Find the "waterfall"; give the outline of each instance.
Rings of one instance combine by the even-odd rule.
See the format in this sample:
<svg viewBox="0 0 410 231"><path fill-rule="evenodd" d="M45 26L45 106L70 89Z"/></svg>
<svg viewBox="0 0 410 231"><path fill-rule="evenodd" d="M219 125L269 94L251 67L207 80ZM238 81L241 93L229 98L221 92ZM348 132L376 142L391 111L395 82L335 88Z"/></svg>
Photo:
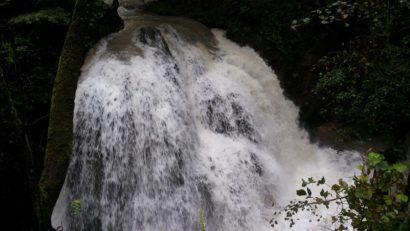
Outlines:
<svg viewBox="0 0 410 231"><path fill-rule="evenodd" d="M271 230L269 222L275 209L293 199L303 177L317 177L326 176L329 180L351 175L358 156L351 152L337 153L332 149L320 148L315 144L311 144L305 131L298 127L298 108L286 98L272 69L250 47L241 47L225 38L223 32L218 30L210 31L200 24L188 19L142 15L127 21L123 30L102 40L86 60L78 84L75 101L73 154L64 185L52 216L53 227L63 226L63 230L84 231L100 230L109 231L167 231L200 230L199 217L202 213L209 231L258 231ZM319 230L328 223L310 224L303 216L293 230ZM72 201L80 201L81 209L73 212ZM288 226L285 222L280 230Z"/></svg>

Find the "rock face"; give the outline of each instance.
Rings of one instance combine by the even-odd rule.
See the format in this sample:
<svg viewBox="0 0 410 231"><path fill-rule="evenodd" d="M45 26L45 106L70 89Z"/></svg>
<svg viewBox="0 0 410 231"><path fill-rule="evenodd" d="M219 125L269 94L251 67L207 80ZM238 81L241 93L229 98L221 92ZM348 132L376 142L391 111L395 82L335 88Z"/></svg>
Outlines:
<svg viewBox="0 0 410 231"><path fill-rule="evenodd" d="M119 5L124 7L127 8L137 8L145 4L145 1L143 0L119 0Z"/></svg>
<svg viewBox="0 0 410 231"><path fill-rule="evenodd" d="M120 17L124 19L130 17L137 15L141 10L144 5L150 2L157 1L155 0L118 0L119 6L117 11ZM109 0L107 1L111 1L111 5L113 0Z"/></svg>

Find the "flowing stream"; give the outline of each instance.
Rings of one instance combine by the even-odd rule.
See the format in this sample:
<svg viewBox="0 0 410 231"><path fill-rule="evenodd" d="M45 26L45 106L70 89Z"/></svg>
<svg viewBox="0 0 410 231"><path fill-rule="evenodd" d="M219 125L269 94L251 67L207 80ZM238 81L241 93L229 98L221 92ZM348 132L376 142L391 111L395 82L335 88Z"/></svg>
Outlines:
<svg viewBox="0 0 410 231"><path fill-rule="evenodd" d="M76 93L74 119L74 142L72 158L64 185L52 216L52 226L74 231L171 231L200 230L198 219L203 215L208 231L257 231L272 230L269 224L273 211L295 197L295 191L300 185L300 178L312 176L334 179L352 174L354 166L357 162L357 154L346 152L339 154L333 150L319 147L310 143L306 132L298 127L298 110L292 102L286 99L273 71L252 49L240 46L226 39L222 31L215 30L211 31L200 24L188 19L143 15L127 19L125 29L102 40L85 62ZM318 230L330 227L326 219L318 223L309 223L307 215L300 218L293 230ZM285 230L289 225L284 222L275 230ZM80 202L81 208L73 209L74 201Z"/></svg>

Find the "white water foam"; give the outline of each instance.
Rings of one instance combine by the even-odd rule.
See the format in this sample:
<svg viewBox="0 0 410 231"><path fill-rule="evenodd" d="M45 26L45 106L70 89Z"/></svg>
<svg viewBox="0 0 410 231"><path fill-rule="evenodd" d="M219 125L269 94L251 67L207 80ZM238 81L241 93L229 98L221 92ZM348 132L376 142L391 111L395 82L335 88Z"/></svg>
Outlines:
<svg viewBox="0 0 410 231"><path fill-rule="evenodd" d="M322 148L310 143L306 132L298 127L298 109L292 102L286 99L273 70L249 47L241 47L225 38L222 31L214 30L216 48L194 40L172 25L160 22L157 26L139 27L133 32L132 45L142 52L133 55L108 49L111 37L100 44L93 59L84 68L78 84L75 105L74 129L75 138L73 154L65 184L53 213L52 222L54 227L61 226L66 230L199 230L198 217L203 210L208 230L228 231L251 230L259 231L272 230L269 224L273 212L296 197L295 192L300 186L301 178L325 176L331 180L351 175L359 157L353 152L336 153L333 149ZM302 214L292 230L328 230L332 225L325 219L321 223L309 222L310 216ZM82 202L79 214L72 213L70 203L75 200ZM288 222L277 224L276 231L289 229Z"/></svg>

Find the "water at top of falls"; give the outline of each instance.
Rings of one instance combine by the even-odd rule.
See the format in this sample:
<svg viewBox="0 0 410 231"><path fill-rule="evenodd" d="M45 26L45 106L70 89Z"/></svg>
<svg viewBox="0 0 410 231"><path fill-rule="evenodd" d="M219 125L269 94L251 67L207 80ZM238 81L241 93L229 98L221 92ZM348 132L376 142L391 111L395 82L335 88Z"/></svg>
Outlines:
<svg viewBox="0 0 410 231"><path fill-rule="evenodd" d="M241 47L225 38L222 31L216 30L210 31L198 23L187 19L142 15L127 21L125 29L102 40L100 44L90 55L83 67L76 94L74 117L74 144L73 153L65 183L53 212L52 221L54 227L62 226L64 230L122 230L126 231L137 230L149 231L166 230L199 230L198 217L200 213L204 214L208 230L234 231L245 230L272 230L269 225L273 211L295 197L295 191L300 185L300 178L326 176L329 180L351 175L358 156L353 152L341 153L309 143L307 133L297 126L298 110L293 103L285 98L273 70L249 47ZM320 223L309 223L310 215L302 215L292 230L317 230L330 228L331 224L326 219ZM77 200L81 202L81 209L74 212L71 203ZM285 230L289 227L284 223L278 225L278 230Z"/></svg>
<svg viewBox="0 0 410 231"><path fill-rule="evenodd" d="M136 15L138 15L142 13L142 9L143 9L145 5L151 2L158 1L156 0L118 0L118 4L119 6L117 9L119 16L125 20ZM114 0L103 0L107 5L112 6L114 2Z"/></svg>

